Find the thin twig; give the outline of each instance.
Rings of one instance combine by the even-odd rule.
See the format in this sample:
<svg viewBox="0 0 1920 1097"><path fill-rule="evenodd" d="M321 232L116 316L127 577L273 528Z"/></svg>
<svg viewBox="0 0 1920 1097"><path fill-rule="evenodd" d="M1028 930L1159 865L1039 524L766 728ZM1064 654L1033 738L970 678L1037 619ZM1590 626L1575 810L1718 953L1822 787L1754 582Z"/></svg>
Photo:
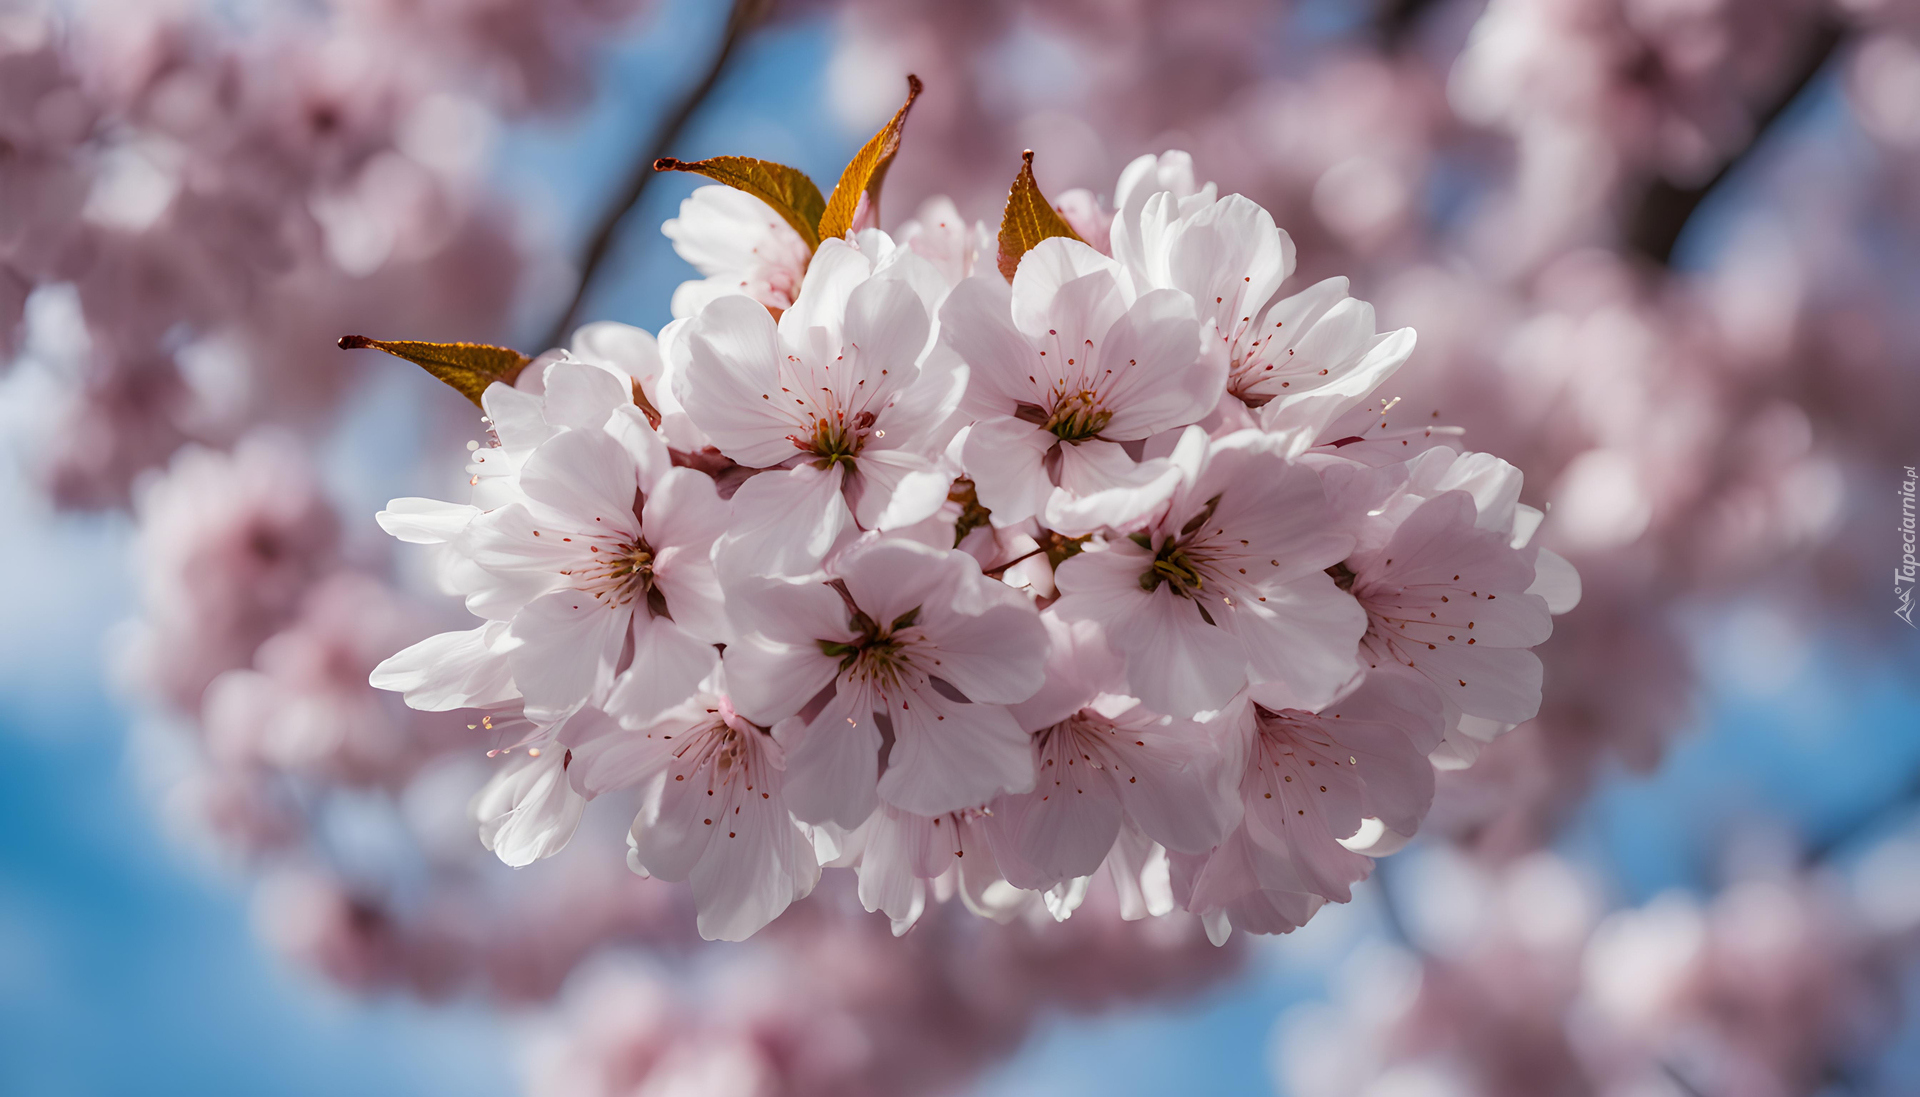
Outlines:
<svg viewBox="0 0 1920 1097"><path fill-rule="evenodd" d="M684 94L656 134L649 148L634 162L617 197L604 210L584 251L573 296L539 347L545 348L561 345L578 319L580 310L596 276L609 255L621 224L639 203L655 173L653 165L676 145L686 127L721 79L746 35L762 20L770 0L735 0L729 12L722 40L699 82Z"/></svg>
<svg viewBox="0 0 1920 1097"><path fill-rule="evenodd" d="M1674 246L1702 201L1742 166L1750 161L1770 130L1827 65L1846 39L1843 26L1835 19L1824 17L1810 33L1799 67L1755 119L1752 137L1745 146L1724 161L1712 177L1695 186L1681 187L1663 178L1653 181L1625 224L1626 243L1633 249L1663 265L1670 265Z"/></svg>
<svg viewBox="0 0 1920 1097"><path fill-rule="evenodd" d="M1862 838L1888 828L1897 820L1912 813L1920 794L1920 773L1916 773L1906 781L1894 795L1858 814L1834 833L1809 847L1804 853L1804 861L1809 864L1825 863L1851 847Z"/></svg>
<svg viewBox="0 0 1920 1097"><path fill-rule="evenodd" d="M1658 1065L1667 1078L1690 1097L1706 1097L1706 1094L1671 1063L1661 1059Z"/></svg>
<svg viewBox="0 0 1920 1097"><path fill-rule="evenodd" d="M1428 10L1433 6L1434 0L1380 0L1376 7L1373 22L1375 31L1390 54L1400 52L1411 44Z"/></svg>

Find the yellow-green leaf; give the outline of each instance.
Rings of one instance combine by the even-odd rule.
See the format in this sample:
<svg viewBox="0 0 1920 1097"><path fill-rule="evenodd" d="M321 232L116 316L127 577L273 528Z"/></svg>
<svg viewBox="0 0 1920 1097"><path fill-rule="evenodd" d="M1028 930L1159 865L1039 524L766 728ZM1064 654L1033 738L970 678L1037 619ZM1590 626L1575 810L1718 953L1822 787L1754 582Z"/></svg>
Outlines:
<svg viewBox="0 0 1920 1097"><path fill-rule="evenodd" d="M802 171L779 163L741 156L721 156L688 163L667 156L654 162L655 171L682 171L701 175L754 196L767 204L797 231L811 249L817 248L819 241L816 228L827 206L816 184Z"/></svg>
<svg viewBox="0 0 1920 1097"><path fill-rule="evenodd" d="M861 196L867 194L872 221L877 224L881 188L888 170L899 148L906 117L923 86L917 76L908 75L909 92L906 101L887 124L871 138L846 167L827 202L819 221L818 240L843 238L852 229Z"/></svg>
<svg viewBox="0 0 1920 1097"><path fill-rule="evenodd" d="M1047 238L1060 237L1082 240L1052 206L1038 188L1032 173L1033 151L1023 152L1023 163L1010 191L998 237L999 248L998 267L1009 283L1013 280L1021 258L1033 247Z"/></svg>
<svg viewBox="0 0 1920 1097"><path fill-rule="evenodd" d="M342 337L337 344L343 349L376 349L414 363L467 397L477 406L481 406L483 393L494 381L512 385L519 374L533 359L513 349L477 343L437 343L410 341L386 341L351 335Z"/></svg>

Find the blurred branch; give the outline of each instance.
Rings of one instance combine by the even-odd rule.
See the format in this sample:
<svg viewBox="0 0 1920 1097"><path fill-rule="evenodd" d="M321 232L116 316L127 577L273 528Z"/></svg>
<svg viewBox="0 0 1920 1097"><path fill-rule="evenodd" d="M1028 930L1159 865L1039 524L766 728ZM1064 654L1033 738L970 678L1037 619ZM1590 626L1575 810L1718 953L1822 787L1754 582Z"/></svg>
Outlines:
<svg viewBox="0 0 1920 1097"><path fill-rule="evenodd" d="M1427 10L1434 6L1434 0L1379 0L1373 22L1375 30L1388 52L1397 52L1407 44Z"/></svg>
<svg viewBox="0 0 1920 1097"><path fill-rule="evenodd" d="M1706 1094L1689 1080L1670 1062L1663 1061L1659 1062L1660 1071L1688 1097L1706 1097Z"/></svg>
<svg viewBox="0 0 1920 1097"><path fill-rule="evenodd" d="M699 81L680 98L657 132L649 147L633 161L622 187L603 212L581 257L576 287L567 306L538 349L561 346L572 328L595 278L608 257L621 224L639 203L655 174L653 163L675 147L686 127L720 81L746 35L765 17L772 0L733 0L720 44Z"/></svg>
<svg viewBox="0 0 1920 1097"><path fill-rule="evenodd" d="M1915 773L1894 795L1866 810L1835 832L1809 847L1803 855L1807 864L1824 863L1865 837L1888 828L1900 819L1913 813L1916 800L1920 800L1920 773Z"/></svg>
<svg viewBox="0 0 1920 1097"><path fill-rule="evenodd" d="M1625 233L1628 246L1662 265L1669 264L1678 238L1704 198L1752 158L1770 130L1796 99L1807 89L1839 49L1846 37L1842 23L1825 16L1809 32L1799 66L1783 83L1777 95L1756 115L1749 143L1725 160L1711 178L1695 186L1681 187L1663 178L1654 180L1626 221Z"/></svg>

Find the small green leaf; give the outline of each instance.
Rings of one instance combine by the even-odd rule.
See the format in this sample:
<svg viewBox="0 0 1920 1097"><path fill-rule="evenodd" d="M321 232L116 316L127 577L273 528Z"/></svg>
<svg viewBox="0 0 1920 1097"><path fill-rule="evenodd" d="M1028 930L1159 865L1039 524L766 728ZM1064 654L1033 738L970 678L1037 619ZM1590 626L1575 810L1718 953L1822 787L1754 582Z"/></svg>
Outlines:
<svg viewBox="0 0 1920 1097"><path fill-rule="evenodd" d="M337 344L343 349L377 349L417 364L434 376L463 394L477 406L482 406L482 395L492 383L499 382L511 385L532 359L514 349L475 343L437 343L410 341L386 341L351 335L342 337Z"/></svg>
<svg viewBox="0 0 1920 1097"><path fill-rule="evenodd" d="M868 197L871 220L877 224L881 188L892 161L898 150L906 118L923 85L916 75L908 75L908 98L891 120L874 135L845 168L820 217L818 240L843 238L853 227L853 222L862 193Z"/></svg>
<svg viewBox="0 0 1920 1097"><path fill-rule="evenodd" d="M688 163L667 156L654 162L655 171L677 171L698 174L754 196L767 204L798 232L810 249L817 249L820 238L816 229L827 206L816 185L807 175L797 169L775 162L740 156L721 156Z"/></svg>
<svg viewBox="0 0 1920 1097"><path fill-rule="evenodd" d="M998 266L1004 277L1011 283L1021 259L1030 249L1045 239L1056 237L1082 240L1049 203L1037 186L1032 173L1033 151L1023 152L1023 163L1010 191L1000 228Z"/></svg>

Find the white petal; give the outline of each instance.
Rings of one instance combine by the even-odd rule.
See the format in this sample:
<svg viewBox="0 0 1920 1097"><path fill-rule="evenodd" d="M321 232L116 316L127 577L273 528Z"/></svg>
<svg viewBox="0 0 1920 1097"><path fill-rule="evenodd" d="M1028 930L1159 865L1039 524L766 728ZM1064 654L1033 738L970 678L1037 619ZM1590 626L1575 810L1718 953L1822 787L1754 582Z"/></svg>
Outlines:
<svg viewBox="0 0 1920 1097"><path fill-rule="evenodd" d="M585 802L570 786L565 770L565 749L543 751L538 758L524 755L514 759L477 794L472 805L482 844L510 866L521 867L556 853L567 844L579 822Z"/></svg>
<svg viewBox="0 0 1920 1097"><path fill-rule="evenodd" d="M981 420L973 424L962 448L962 460L968 475L974 482L978 500L992 512L992 521L999 527L1011 526L1037 515L1054 488L1042 461L1059 440L1050 432L1033 424L1005 416Z"/></svg>
<svg viewBox="0 0 1920 1097"><path fill-rule="evenodd" d="M1564 558L1546 549L1539 549L1535 564L1535 580L1526 593L1539 596L1545 601L1550 613L1557 615L1565 613L1578 606L1582 592L1581 580L1575 567Z"/></svg>
<svg viewBox="0 0 1920 1097"><path fill-rule="evenodd" d="M631 382L615 375L610 369L589 363L563 360L550 364L545 371L544 415L549 425L558 428L576 428L591 429L601 427L617 407L632 404Z"/></svg>
<svg viewBox="0 0 1920 1097"><path fill-rule="evenodd" d="M637 468L627 449L603 430L566 430L535 449L522 469L518 486L530 498L573 521L581 529L599 528L630 530L637 524L632 512L638 483Z"/></svg>
<svg viewBox="0 0 1920 1097"><path fill-rule="evenodd" d="M786 790L790 809L803 821L818 823L832 822L851 830L867 818L878 803L875 789L882 738L873 711L873 701L865 691L843 687L840 693L803 729L796 720L783 721L775 730L787 752Z"/></svg>
<svg viewBox="0 0 1920 1097"><path fill-rule="evenodd" d="M445 633L430 637L382 661L368 679L374 688L404 693L409 706L427 712L496 705L519 697L507 661L507 625L503 622L492 622L470 631Z"/></svg>
<svg viewBox="0 0 1920 1097"><path fill-rule="evenodd" d="M633 615L630 607L610 607L581 591L560 590L533 600L514 617L509 631L518 644L507 656L515 680L530 707L562 708L602 695L613 679L615 666Z"/></svg>
<svg viewBox="0 0 1920 1097"><path fill-rule="evenodd" d="M403 542L425 544L445 543L456 538L479 511L476 507L423 498L411 497L390 500L386 508L374 516L382 529Z"/></svg>
<svg viewBox="0 0 1920 1097"><path fill-rule="evenodd" d="M775 323L764 307L747 297L727 296L714 301L695 317L681 336L691 361L687 371L673 373L675 395L691 418L729 458L749 467L771 467L794 455L796 451L788 436L795 432L795 421L775 398L780 395L778 365L784 355Z"/></svg>
<svg viewBox="0 0 1920 1097"><path fill-rule="evenodd" d="M747 480L732 497L733 529L715 547L715 561L723 575L802 575L816 570L827 556L857 533L853 517L841 489L843 473L837 466L824 470L803 464L793 469L760 473Z"/></svg>
<svg viewBox="0 0 1920 1097"><path fill-rule="evenodd" d="M606 702L606 709L627 726L638 726L691 696L719 664L719 653L712 644L697 638L671 620L641 610L633 616L633 663L619 675Z"/></svg>
<svg viewBox="0 0 1920 1097"><path fill-rule="evenodd" d="M1004 791L1024 791L1033 787L1033 764L1029 738L1001 705L953 702L929 689L887 699L895 738L886 773L879 778L879 794L884 800L906 811L932 815L979 805Z"/></svg>

